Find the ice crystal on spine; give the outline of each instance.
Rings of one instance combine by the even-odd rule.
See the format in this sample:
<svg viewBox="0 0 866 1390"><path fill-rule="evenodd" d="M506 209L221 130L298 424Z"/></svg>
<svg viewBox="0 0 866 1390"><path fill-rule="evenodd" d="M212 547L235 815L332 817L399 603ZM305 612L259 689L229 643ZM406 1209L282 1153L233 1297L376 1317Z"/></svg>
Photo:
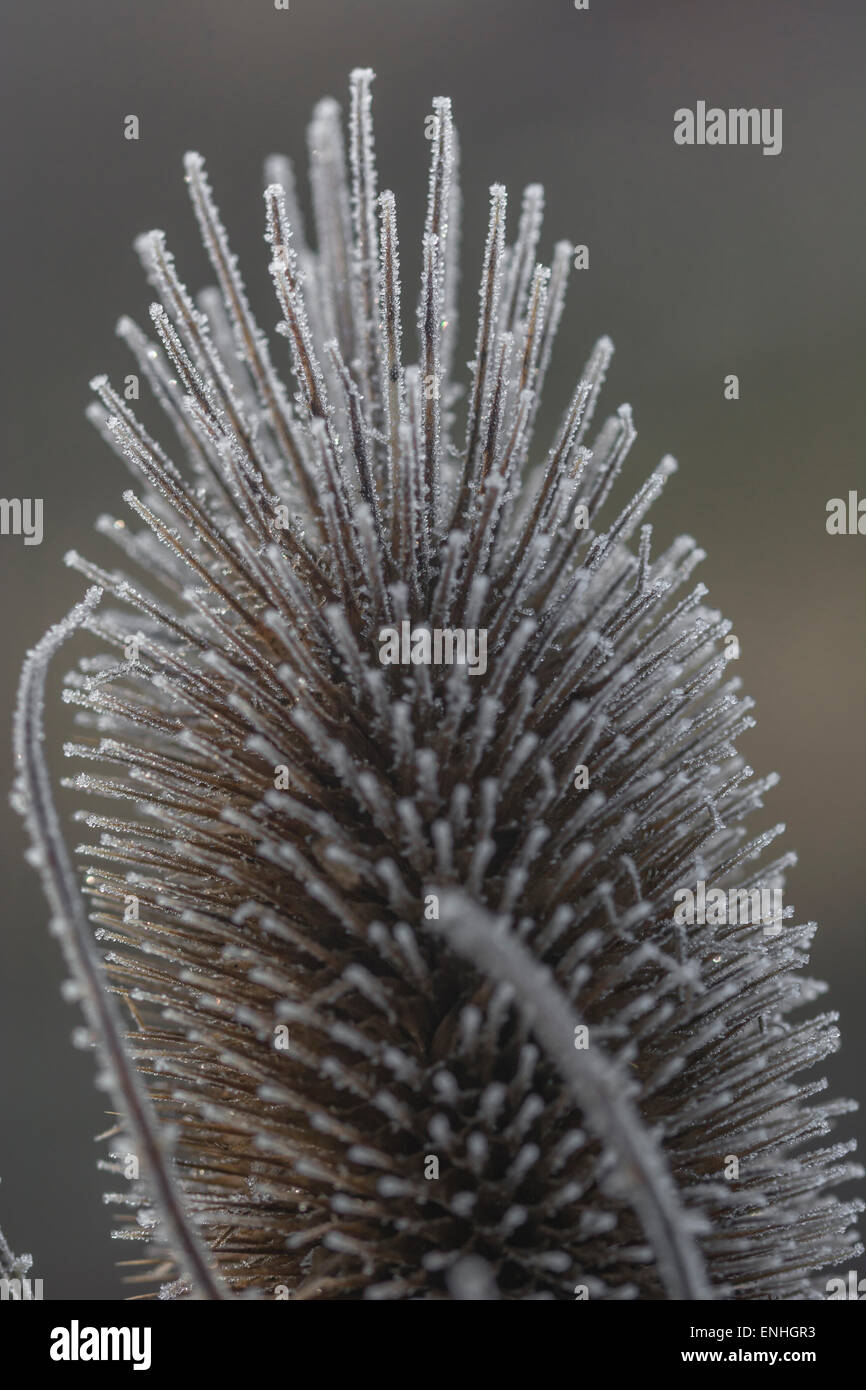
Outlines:
<svg viewBox="0 0 866 1390"><path fill-rule="evenodd" d="M0 1279L14 1281L29 1278L32 1264L32 1256L28 1254L17 1256L13 1253L0 1229ZM7 1297L5 1291L3 1297Z"/></svg>
<svg viewBox="0 0 866 1390"><path fill-rule="evenodd" d="M703 554L688 536L653 558L647 512L676 465L664 458L617 516L605 504L636 435L628 406L592 425L613 345L597 343L546 450L534 426L574 253L565 241L540 265L543 190L527 188L510 243L506 189L492 187L473 356L464 390L457 385L458 145L448 99L434 101L414 366L394 194L378 189L371 120L371 72L352 73L348 142L333 100L318 105L309 131L314 234L307 240L288 160L268 160L264 221L283 344L271 345L255 321L199 155L185 159L190 196L218 286L191 299L160 231L137 242L153 290L152 336L125 317L117 329L172 427L179 466L103 376L91 415L138 482L124 497L142 528L103 516L98 529L120 543L135 579L70 555L96 589L29 660L18 716L19 792L109 1088L124 1119L112 1143L120 1237L144 1243L144 1270L170 1295L341 1298L611 1298L805 1298L821 1296L817 1271L853 1253L855 1202L839 1201L832 1187L855 1174L847 1145L821 1142L844 1104L816 1101L824 1083L802 1077L838 1046L833 1014L790 1018L822 990L802 974L813 926L677 925L672 895L700 880L727 888L778 888L793 858L763 855L778 833L744 828L773 779L756 780L733 747L751 708L724 671L724 624L690 576ZM41 690L47 656L78 625L109 649L82 661L65 688L84 733L66 752L91 764L71 780L96 806L81 814L94 839L80 848L94 933L71 881L39 747ZM485 630L488 670L477 679L465 665L380 664L381 629Z"/></svg>

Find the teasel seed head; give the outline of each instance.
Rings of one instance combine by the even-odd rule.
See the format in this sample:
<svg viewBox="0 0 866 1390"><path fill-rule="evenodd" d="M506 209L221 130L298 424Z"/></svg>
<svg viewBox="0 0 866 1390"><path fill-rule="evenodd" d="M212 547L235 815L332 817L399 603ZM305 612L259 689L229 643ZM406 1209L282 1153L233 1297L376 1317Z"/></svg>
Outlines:
<svg viewBox="0 0 866 1390"><path fill-rule="evenodd" d="M553 1299L819 1298L818 1271L857 1252L850 1226L859 1205L832 1192L856 1173L848 1144L823 1141L844 1103L826 1102L810 1072L838 1047L835 1014L791 1017L822 992L804 973L814 924L681 924L673 894L699 880L724 889L779 891L794 857L769 851L782 828L747 830L774 778L757 779L734 748L752 709L724 668L726 624L691 577L704 552L687 536L654 555L646 515L676 467L664 457L617 515L606 503L636 436L629 406L595 422L613 344L597 342L549 444L535 426L574 252L564 241L540 264L543 190L526 189L511 241L505 188L492 186L473 357L465 384L454 363L458 324L458 143L448 99L433 102L428 197L411 366L394 194L377 188L369 70L351 75L348 151L335 102L321 102L309 129L314 233L308 241L288 160L268 160L264 222L283 341L277 353L255 321L199 155L186 156L186 181L217 285L192 300L159 231L137 242L154 293L149 332L124 317L117 328L170 425L171 445L153 439L120 391L98 376L92 418L137 480L124 496L134 523L102 516L98 528L123 548L123 571L68 557L94 587L28 659L17 718L18 791L106 1084L122 1117L111 1143L119 1237L144 1248L145 1272L166 1297ZM103 644L66 681L82 734L65 752L86 766L68 782L97 806L80 813L91 839L79 849L89 921L62 840L40 747L43 673L54 648L81 627ZM476 663L424 658L424 632L475 641Z"/></svg>

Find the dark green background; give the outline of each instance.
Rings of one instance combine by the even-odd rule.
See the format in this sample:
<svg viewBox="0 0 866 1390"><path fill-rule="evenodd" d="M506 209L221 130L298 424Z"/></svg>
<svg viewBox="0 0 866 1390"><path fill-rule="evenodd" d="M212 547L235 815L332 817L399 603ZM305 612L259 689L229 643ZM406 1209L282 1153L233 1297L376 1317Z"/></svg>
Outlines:
<svg viewBox="0 0 866 1390"><path fill-rule="evenodd" d="M545 251L561 236L590 245L590 270L574 277L548 397L558 413L594 339L608 331L618 346L605 401L633 403L640 435L628 479L636 483L669 450L682 466L654 513L657 546L686 529L710 551L700 573L742 643L740 673L757 702L758 727L742 744L756 770L783 775L756 830L784 819L802 859L787 888L801 918L821 920L814 963L842 1017L846 1047L829 1068L833 1092L862 1096L866 1012L863 1002L864 537L827 537L825 502L866 482L863 460L864 258L863 154L865 5L853 0L594 0L583 14L568 0L298 0L282 13L268 0L5 0L2 10L3 371L3 496L45 498L45 542L38 548L0 537L3 727L24 652L83 588L60 560L71 545L112 564L116 559L90 528L99 511L121 511L126 475L81 416L91 374L131 370L112 329L122 311L143 318L150 297L129 244L138 231L163 226L192 289L208 278L182 180L179 157L187 147L202 150L264 325L274 325L262 238L261 158L280 149L305 166L305 122L318 96L342 95L352 66L373 65L380 185L397 191L405 277L415 286L428 154L422 126L433 95L451 94L461 134L464 194L464 331L473 314L489 182L505 181L515 203L525 182L543 181L549 198ZM0 1115L0 1219L15 1249L33 1249L47 1298L119 1296L108 1223L92 1135L107 1125L89 1057L68 1044L78 1014L58 997L63 971L34 874L21 860L22 829L4 807ZM774 159L753 148L680 149L673 144L673 110L701 99L720 106L783 107L784 151ZM68 710L55 700L50 729L52 749L73 732ZM723 401L723 377L739 374L740 402ZM122 139L127 113L140 116L140 142ZM0 743L0 782L11 780L11 756ZM840 1138L863 1128L856 1116L838 1126ZM67 821L76 800L61 794Z"/></svg>

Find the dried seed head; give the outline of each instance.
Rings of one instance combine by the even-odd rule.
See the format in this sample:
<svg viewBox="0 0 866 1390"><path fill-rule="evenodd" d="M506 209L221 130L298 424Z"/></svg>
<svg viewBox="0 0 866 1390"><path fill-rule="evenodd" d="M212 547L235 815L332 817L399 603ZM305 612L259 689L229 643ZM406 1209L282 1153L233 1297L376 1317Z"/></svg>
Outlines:
<svg viewBox="0 0 866 1390"><path fill-rule="evenodd" d="M840 1105L815 1102L823 1084L800 1077L837 1047L833 1015L790 1020L820 989L801 974L812 927L674 911L683 892L780 893L790 855L766 862L774 831L744 829L773 779L756 780L733 747L751 708L725 674L725 625L690 578L703 553L688 536L653 558L645 515L676 465L664 458L618 516L605 503L636 436L628 406L593 426L613 345L598 342L546 451L534 428L573 253L559 242L549 268L537 263L543 191L529 188L510 244L505 188L493 186L464 419L452 366L457 328L457 140L447 99L434 101L415 365L407 365L395 197L377 189L368 70L352 74L348 162L335 103L320 103L309 132L315 236L307 241L287 160L267 162L266 241L294 393L286 388L250 307L199 156L186 156L186 180L218 287L192 300L158 231L137 243L158 301L150 312L158 344L128 318L118 328L175 433L179 467L104 377L92 417L137 479L125 499L143 527L102 518L136 578L69 556L96 590L29 658L18 716L19 792L108 1084L125 1119L113 1147L119 1237L147 1244L166 1295L411 1298L777 1298L813 1297L813 1272L851 1254L853 1204L830 1193L854 1172L847 1144L819 1145ZM99 638L108 654L82 661L65 688L85 732L66 752L91 765L71 782L100 807L81 816L95 836L81 847L92 932L63 850L39 747L42 676L50 652L78 625Z"/></svg>

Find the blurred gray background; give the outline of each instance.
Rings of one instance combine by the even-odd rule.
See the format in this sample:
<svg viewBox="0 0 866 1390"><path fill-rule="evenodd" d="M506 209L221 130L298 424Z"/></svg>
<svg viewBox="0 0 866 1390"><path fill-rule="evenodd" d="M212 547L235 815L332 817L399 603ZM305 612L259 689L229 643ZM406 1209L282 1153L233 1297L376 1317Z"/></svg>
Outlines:
<svg viewBox="0 0 866 1390"><path fill-rule="evenodd" d="M3 728L7 728L22 655L83 589L60 560L72 545L104 563L116 558L91 529L99 511L121 511L126 475L82 417L90 376L132 370L112 330L122 311L145 317L149 294L130 245L134 235L152 226L164 227L191 289L209 280L181 174L182 151L201 149L263 325L274 324L262 238L261 159L284 150L304 175L306 121L317 97L343 94L351 67L372 65L380 183L397 191L405 276L416 284L428 151L422 128L433 95L451 94L461 135L464 197L464 362L468 357L489 182L507 182L514 206L526 182L543 182L548 200L544 253L562 236L590 246L590 269L574 276L548 396L558 413L594 339L607 331L618 348L604 401L633 403L640 435L628 476L641 479L667 450L682 466L654 513L656 547L686 529L710 551L700 573L742 643L739 673L757 702L758 727L741 744L756 770L781 772L762 824L785 820L801 861L787 887L800 919L821 921L813 969L830 984L829 1006L841 1010L845 1049L829 1068L833 1092L864 1097L864 601L866 538L826 535L825 502L866 484L863 462L864 236L863 170L865 5L854 0L594 0L585 14L566 0L299 0L282 13L268 0L39 0L4 0L2 8L3 370L3 496L45 498L45 539L40 548L0 536ZM90 1057L69 1045L78 1012L58 998L63 969L34 873L22 862L22 828L4 804L0 1038L0 1221L15 1249L33 1250L47 1298L123 1296L114 1261L129 1251L111 1244L93 1135L108 1125ZM784 151L773 159L754 148L678 148L673 141L673 111L703 98L709 105L783 107ZM73 729L55 694L71 652L54 675L50 749ZM740 401L723 400L723 377L739 375ZM123 139L124 115L139 115L140 141ZM11 755L3 735L0 783L11 781ZM862 1115L840 1123L839 1138L864 1130ZM76 799L62 792L67 825Z"/></svg>

